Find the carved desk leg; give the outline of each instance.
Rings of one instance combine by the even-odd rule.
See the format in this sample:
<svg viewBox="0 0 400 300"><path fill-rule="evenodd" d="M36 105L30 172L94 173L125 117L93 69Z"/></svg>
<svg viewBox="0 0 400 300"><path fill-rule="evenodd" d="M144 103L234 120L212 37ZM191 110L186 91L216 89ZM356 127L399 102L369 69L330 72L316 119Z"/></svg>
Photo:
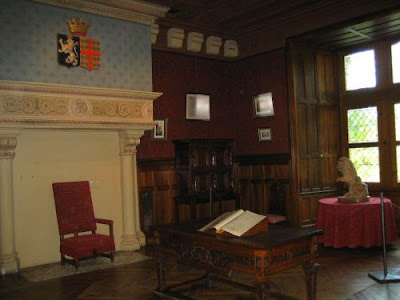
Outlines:
<svg viewBox="0 0 400 300"><path fill-rule="evenodd" d="M165 259L165 255L161 254L160 253L157 263L157 268L158 286L158 291L163 292L165 288L165 272L164 268L166 257Z"/></svg>
<svg viewBox="0 0 400 300"><path fill-rule="evenodd" d="M266 300L270 298L270 284L269 280L266 282L264 282L258 283L257 288L258 299L261 300Z"/></svg>
<svg viewBox="0 0 400 300"><path fill-rule="evenodd" d="M315 300L316 298L316 285L317 273L320 265L317 263L307 262L303 264L303 267L306 278L307 294L307 296L308 300Z"/></svg>

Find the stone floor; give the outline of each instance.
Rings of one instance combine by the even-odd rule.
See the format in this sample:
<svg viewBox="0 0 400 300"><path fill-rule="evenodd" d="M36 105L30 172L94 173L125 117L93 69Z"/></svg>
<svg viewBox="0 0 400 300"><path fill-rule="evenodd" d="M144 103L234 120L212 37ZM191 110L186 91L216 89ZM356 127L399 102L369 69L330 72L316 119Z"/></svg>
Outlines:
<svg viewBox="0 0 400 300"><path fill-rule="evenodd" d="M113 263L109 258L100 256L96 258L92 258L80 261L80 266L77 271L74 265L68 264L62 265L58 262L56 263L48 264L27 268L22 269L20 273L21 276L32 282L38 282L56 278L84 273L92 271L105 269L142 261L150 258L138 252L119 251L115 255Z"/></svg>

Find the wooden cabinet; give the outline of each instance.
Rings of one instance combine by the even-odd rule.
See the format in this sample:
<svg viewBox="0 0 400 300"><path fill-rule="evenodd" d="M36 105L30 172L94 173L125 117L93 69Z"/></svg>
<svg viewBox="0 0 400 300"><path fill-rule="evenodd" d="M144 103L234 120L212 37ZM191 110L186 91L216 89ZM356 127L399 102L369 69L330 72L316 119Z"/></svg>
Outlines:
<svg viewBox="0 0 400 300"><path fill-rule="evenodd" d="M176 164L176 170L178 178L178 186L180 193L175 199L177 221L198 219L217 215L223 211L234 209L237 205L237 198L233 191L233 172L232 149L232 140L228 139L190 139L186 140L175 140Z"/></svg>

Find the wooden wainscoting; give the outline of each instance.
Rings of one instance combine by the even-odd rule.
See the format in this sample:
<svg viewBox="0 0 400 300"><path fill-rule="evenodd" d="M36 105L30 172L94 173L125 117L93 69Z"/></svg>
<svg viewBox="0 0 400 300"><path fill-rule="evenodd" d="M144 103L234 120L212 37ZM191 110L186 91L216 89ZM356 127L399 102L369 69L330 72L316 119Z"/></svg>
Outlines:
<svg viewBox="0 0 400 300"><path fill-rule="evenodd" d="M152 197L146 197L146 201L153 201L152 205L146 205L146 208L153 209L153 221L155 225L172 223L175 221L174 208L175 207L174 198L178 193L177 181L175 169L175 158L170 159L154 160L138 160L138 175L139 197L145 193L151 193ZM143 205L141 205L141 210L140 215L144 216ZM143 216L141 222L143 230Z"/></svg>
<svg viewBox="0 0 400 300"><path fill-rule="evenodd" d="M238 156L236 160L236 169L237 185L239 188L238 192L240 196L240 207L258 213L275 213L287 215L290 209L288 205L289 181L289 168L288 166L289 156L280 154L278 155L270 155Z"/></svg>
<svg viewBox="0 0 400 300"><path fill-rule="evenodd" d="M315 226L317 216L319 200L324 198L337 197L337 192L328 192L326 193L317 193L303 194L299 195L297 200L298 204L298 208L299 214L298 212L299 225L303 228Z"/></svg>

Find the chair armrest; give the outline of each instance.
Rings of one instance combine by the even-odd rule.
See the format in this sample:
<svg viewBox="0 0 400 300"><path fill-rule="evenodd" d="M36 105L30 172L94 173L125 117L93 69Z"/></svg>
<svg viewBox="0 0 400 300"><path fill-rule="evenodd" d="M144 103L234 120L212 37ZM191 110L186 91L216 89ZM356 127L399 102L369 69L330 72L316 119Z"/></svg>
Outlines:
<svg viewBox="0 0 400 300"><path fill-rule="evenodd" d="M113 237L113 220L104 219L96 218L95 217L95 222L98 223L102 224L109 225L109 231L110 231L109 233L110 237Z"/></svg>
<svg viewBox="0 0 400 300"><path fill-rule="evenodd" d="M113 220L103 219L99 218L95 218L96 223L106 224L109 225L113 225Z"/></svg>

